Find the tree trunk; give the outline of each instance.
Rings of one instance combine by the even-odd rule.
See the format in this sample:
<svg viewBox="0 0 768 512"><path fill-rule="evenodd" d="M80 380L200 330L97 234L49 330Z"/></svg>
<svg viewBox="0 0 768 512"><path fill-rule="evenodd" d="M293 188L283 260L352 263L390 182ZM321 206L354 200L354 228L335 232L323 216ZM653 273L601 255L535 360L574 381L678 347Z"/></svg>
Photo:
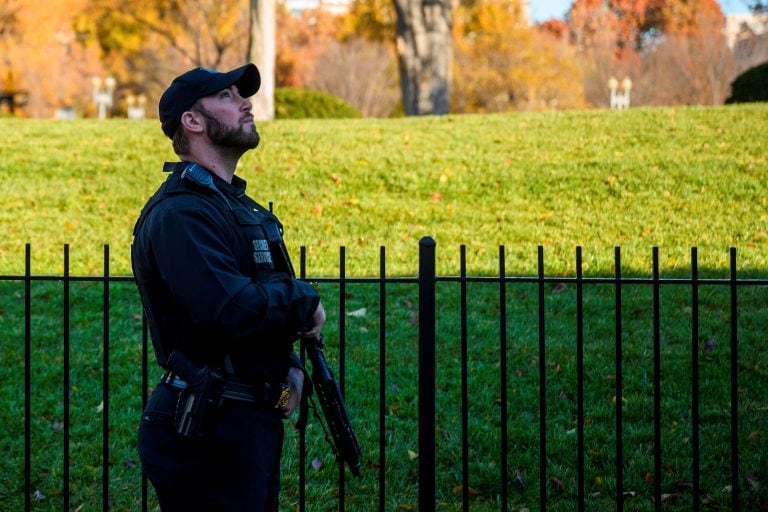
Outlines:
<svg viewBox="0 0 768 512"><path fill-rule="evenodd" d="M396 40L403 105L406 115L445 114L449 112L449 89L451 73L452 51L452 0L394 0L397 17Z"/></svg>
<svg viewBox="0 0 768 512"><path fill-rule="evenodd" d="M253 107L252 112L257 120L269 120L274 119L275 113L274 101L275 83L276 39L276 15L275 0L250 0L250 36L248 61L255 63L261 74L261 87L258 93L251 99Z"/></svg>

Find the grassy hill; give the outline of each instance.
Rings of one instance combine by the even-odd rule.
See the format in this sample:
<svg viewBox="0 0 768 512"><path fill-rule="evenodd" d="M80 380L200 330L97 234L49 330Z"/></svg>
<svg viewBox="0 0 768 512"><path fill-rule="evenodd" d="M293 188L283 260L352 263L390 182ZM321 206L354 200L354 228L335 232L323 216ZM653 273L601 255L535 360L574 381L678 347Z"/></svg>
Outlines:
<svg viewBox="0 0 768 512"><path fill-rule="evenodd" d="M544 245L547 275L574 274L574 246L584 246L585 275L612 274L615 246L622 246L623 274L650 274L652 246L660 247L662 275L690 273L690 246L699 246L699 275L728 275L728 247L737 247L739 272L766 276L768 249L765 133L767 104L722 107L538 113L385 120L261 122L262 146L242 159L240 171L255 199L275 205L294 256L301 245L308 247L308 276L338 275L339 245L347 246L347 277L377 275L379 246L386 245L389 275L415 275L419 238L427 234L437 239L440 274L458 274L459 244L467 244L469 273L498 274L498 245L505 244L506 275L535 273L537 245ZM162 162L175 158L156 121L56 121L0 119L0 275L24 274L24 244L32 244L32 274L61 274L63 245L70 244L72 276L102 273L103 243L111 244L111 274L128 276L131 229L142 205L163 179ZM73 509L101 509L102 413L110 412L110 496L113 510L139 510L142 493L134 437L141 408L142 314L135 288L129 281L111 283L108 344L103 331L103 282L71 283L71 386L63 387L62 283L54 279L30 286L32 488L45 497L34 510L62 510L62 394L72 397L71 477ZM502 382L508 394L508 488L512 510L538 510L540 481L538 423L540 360L546 362L548 510L572 511L576 492L574 286L547 287L546 354L540 353L537 284L509 282L505 290L507 348L502 352L498 283L470 283L468 317L470 490L473 511L498 510L501 482L500 409ZM386 439L386 510L416 510L417 480L418 289L408 284L388 284L386 315L386 432L379 432L380 316L383 312L377 283L321 284L329 320L325 330L331 364L336 365L342 319L347 343L346 398L365 456L363 478L347 483L347 510L369 510L378 498L379 441ZM624 490L629 509L653 511L653 398L655 381L651 288L625 285L622 298ZM615 509L615 289L608 283L585 290L585 325L586 489L590 510ZM702 286L700 298L701 488L706 507L717 511L730 505L730 288ZM665 510L691 510L691 344L693 316L689 287L669 286L661 291L662 414ZM767 362L765 349L766 287L749 285L738 288L738 403L742 508L756 511L766 503ZM27 334L24 283L7 281L0 288L0 422L6 430L0 442L0 510L21 510L23 497L25 338ZM438 285L437 438L438 510L459 510L461 498L460 324L457 283ZM307 495L314 510L336 509L337 474L318 425L309 425ZM298 502L298 435L289 428L286 441L282 503L288 510ZM109 349L110 405L103 408L102 367L106 345ZM150 361L150 386L160 373ZM502 359L511 373L500 376Z"/></svg>
<svg viewBox="0 0 768 512"><path fill-rule="evenodd" d="M302 244L308 247L309 275L335 274L339 246L346 245L351 276L376 273L379 245L386 245L390 273L414 275L419 238L428 234L437 240L440 271L458 273L458 244L467 244L470 272L495 272L499 244L506 245L508 273L534 272L536 247L544 244L548 273L572 273L574 246L583 245L586 273L611 272L614 246L621 246L627 270L648 271L652 246L660 246L663 273L686 267L691 245L699 247L701 268L726 268L728 246L738 247L740 269L764 269L768 258L768 199L763 192L768 170L764 141L768 104L711 108L634 109L626 111L582 111L395 119L276 121L259 124L263 144L240 161L239 174L249 182L249 194L264 204L272 202L285 225L287 241L294 255ZM163 179L162 162L175 157L156 120L61 121L1 119L0 124L0 165L2 209L0 213L0 274L22 274L25 243L31 242L33 273L61 273L62 245L71 244L73 274L101 273L103 244L111 244L113 274L128 274L131 227L143 203Z"/></svg>

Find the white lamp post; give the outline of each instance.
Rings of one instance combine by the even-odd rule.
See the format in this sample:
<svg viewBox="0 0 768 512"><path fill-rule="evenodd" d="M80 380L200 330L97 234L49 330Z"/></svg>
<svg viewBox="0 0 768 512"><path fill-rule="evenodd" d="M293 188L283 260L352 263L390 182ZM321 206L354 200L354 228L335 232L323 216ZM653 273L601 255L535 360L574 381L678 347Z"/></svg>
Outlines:
<svg viewBox="0 0 768 512"><path fill-rule="evenodd" d="M102 81L101 77L92 77L93 93L93 102L98 106L98 119L106 119L107 108L111 108L113 104L113 96L116 84L116 80L112 77L108 77Z"/></svg>
<svg viewBox="0 0 768 512"><path fill-rule="evenodd" d="M146 97L142 94L137 97L131 94L126 98L127 104L127 115L129 119L143 119L145 116L145 111Z"/></svg>
<svg viewBox="0 0 768 512"><path fill-rule="evenodd" d="M608 82L608 86L610 91L610 109L625 109L630 107L630 91L632 87L632 81L627 77L622 80L621 85L622 91L619 91L619 83L617 79L613 77L611 77Z"/></svg>

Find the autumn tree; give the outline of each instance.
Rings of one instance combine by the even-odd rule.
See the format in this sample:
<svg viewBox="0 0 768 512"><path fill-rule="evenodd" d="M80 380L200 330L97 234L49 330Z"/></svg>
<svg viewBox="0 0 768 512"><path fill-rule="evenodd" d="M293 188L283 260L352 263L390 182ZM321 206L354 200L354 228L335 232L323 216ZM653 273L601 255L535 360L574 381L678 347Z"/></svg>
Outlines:
<svg viewBox="0 0 768 512"><path fill-rule="evenodd" d="M491 112L553 108L565 108L583 106L580 71L577 66L573 49L562 37L545 30L540 31L529 28L517 0L477 0L470 4L460 5L456 11L454 35L455 52L454 82L452 92L452 110L458 112Z"/></svg>
<svg viewBox="0 0 768 512"><path fill-rule="evenodd" d="M642 74L638 77L641 93L640 99L649 104L722 104L729 93L729 86L733 71L733 55L727 45L723 31L725 19L716 0L667 0L662 7L660 28L665 37L646 55Z"/></svg>
<svg viewBox="0 0 768 512"><path fill-rule="evenodd" d="M248 11L240 0L91 0L87 8L82 11L78 23L86 28L88 35L96 40L101 48L103 62L123 87L144 93L156 100L172 78L185 70L199 66L221 69L228 69L243 64L247 54L249 18Z"/></svg>
<svg viewBox="0 0 768 512"><path fill-rule="evenodd" d="M393 0L352 0L348 12L341 17L341 23L339 35L342 40L349 38L362 38L372 41L394 43L395 39L395 28L397 16Z"/></svg>
<svg viewBox="0 0 768 512"><path fill-rule="evenodd" d="M73 108L81 113L88 108L91 96L91 77L102 73L97 47L89 41L74 22L76 12L83 8L88 0L69 0L30 2L19 0L4 0L0 5L0 68L2 87L26 90L28 100L21 113L33 117L53 117L58 109ZM51 17L53 11L58 14Z"/></svg>
<svg viewBox="0 0 768 512"><path fill-rule="evenodd" d="M0 41L13 33L18 23L18 15L20 8L20 3L17 1L8 0L1 4L0 5Z"/></svg>
<svg viewBox="0 0 768 512"><path fill-rule="evenodd" d="M568 14L568 22L575 43L584 57L585 91L588 102L604 106L607 102L607 81L609 76L631 77L635 84L633 88L633 104L704 103L721 102L726 93L725 86L731 75L731 57L722 33L724 19L716 0L576 0Z"/></svg>
<svg viewBox="0 0 768 512"><path fill-rule="evenodd" d="M340 27L343 22L341 17L333 14L322 8L306 10L296 15L291 14L284 6L279 6L277 16L279 29L277 35L277 54L278 70L276 77L278 86L304 87L308 86L315 68L315 63L333 44L339 40Z"/></svg>
<svg viewBox="0 0 768 512"><path fill-rule="evenodd" d="M747 0L746 3L749 8L753 13L758 14L763 14L768 12L768 2L765 0Z"/></svg>
<svg viewBox="0 0 768 512"><path fill-rule="evenodd" d="M12 80L13 73L10 55L10 49L14 42L19 40L19 33L18 29L19 25L18 15L20 10L20 3L17 1L8 1L0 5L0 51L3 57L3 61L0 65L0 70L6 71L0 79L7 81ZM9 88L12 84L10 83L5 85Z"/></svg>
<svg viewBox="0 0 768 512"><path fill-rule="evenodd" d="M373 117L387 117L397 110L400 100L397 76L397 64L390 46L362 38L354 38L343 41L333 41L314 62L312 73L307 81L307 86L328 92L343 99L360 111L363 115Z"/></svg>
<svg viewBox="0 0 768 512"><path fill-rule="evenodd" d="M574 34L577 46L581 49L587 49L597 42L601 43L606 39L610 41L619 60L632 53L639 51L649 43L649 36L659 23L659 12L662 0L575 0L567 15L568 22Z"/></svg>
<svg viewBox="0 0 768 512"><path fill-rule="evenodd" d="M349 13L335 15L322 8L307 10L293 16L283 9L278 11L278 68L277 79L279 85L311 88L326 92L343 99L366 116L379 117L390 115L399 103L399 92L397 80L397 65L393 46L394 36L383 39L383 34L376 35L366 30L366 25L357 22L356 15L360 10L359 3L357 8L353 5Z"/></svg>

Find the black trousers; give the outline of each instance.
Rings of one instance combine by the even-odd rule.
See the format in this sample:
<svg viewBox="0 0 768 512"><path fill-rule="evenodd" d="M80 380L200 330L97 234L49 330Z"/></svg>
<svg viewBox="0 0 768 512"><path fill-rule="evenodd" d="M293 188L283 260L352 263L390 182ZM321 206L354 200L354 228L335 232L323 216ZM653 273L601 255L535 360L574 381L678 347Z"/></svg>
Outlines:
<svg viewBox="0 0 768 512"><path fill-rule="evenodd" d="M179 391L161 383L151 395L139 426L139 452L142 468L155 489L162 512L273 512L279 509L280 462L283 440L283 423L276 413L250 403L227 400L217 412L214 431L203 440L192 440L181 437L175 432L174 417Z"/></svg>

